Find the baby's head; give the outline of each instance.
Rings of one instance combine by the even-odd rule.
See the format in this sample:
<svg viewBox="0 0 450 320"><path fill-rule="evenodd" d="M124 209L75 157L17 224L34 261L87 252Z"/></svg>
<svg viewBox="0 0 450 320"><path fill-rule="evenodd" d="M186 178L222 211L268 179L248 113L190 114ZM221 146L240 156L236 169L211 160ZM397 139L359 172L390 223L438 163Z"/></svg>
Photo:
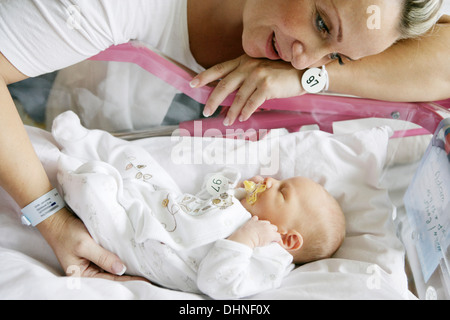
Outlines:
<svg viewBox="0 0 450 320"><path fill-rule="evenodd" d="M278 232L282 235L283 245L294 257L294 263L301 264L330 257L335 253L342 243L345 236L345 220L344 215L337 201L319 184L302 176L280 181L272 178L260 179L266 186L266 191L257 194L257 201L253 204L248 203L244 198L241 203L253 216L257 216L261 220L267 220L278 227Z"/></svg>

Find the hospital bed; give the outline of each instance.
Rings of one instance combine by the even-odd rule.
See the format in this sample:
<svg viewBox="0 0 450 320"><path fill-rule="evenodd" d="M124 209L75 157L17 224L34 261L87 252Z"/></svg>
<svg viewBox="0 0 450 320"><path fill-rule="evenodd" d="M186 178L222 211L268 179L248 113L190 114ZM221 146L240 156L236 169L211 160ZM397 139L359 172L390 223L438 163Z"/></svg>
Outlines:
<svg viewBox="0 0 450 320"><path fill-rule="evenodd" d="M295 175L307 176L324 185L343 207L347 221L347 237L334 257L297 267L285 280L280 288L255 295L253 299L450 299L448 229L450 225L449 188L448 135L450 101L427 103L394 103L333 95L307 95L299 98L268 101L248 122L225 128L222 124L223 115L199 121L181 121L175 125L115 134L133 145L143 147L166 169L185 192L194 192L201 186L202 176L231 165L247 176L262 174L285 178ZM168 290L145 282L119 283L96 279L65 277L52 251L36 230L20 224L19 208L4 191L0 191L0 299L206 299L205 296ZM195 101L204 103L212 88L194 89L189 87L190 74L147 48L130 43L112 48L91 59L91 63L103 61L136 66L161 79ZM52 182L56 185L57 161L61 152L54 136L62 133L27 127L30 138ZM72 123L68 122L61 125L69 130ZM232 96L223 104L229 106ZM425 212L417 211L423 205Z"/></svg>

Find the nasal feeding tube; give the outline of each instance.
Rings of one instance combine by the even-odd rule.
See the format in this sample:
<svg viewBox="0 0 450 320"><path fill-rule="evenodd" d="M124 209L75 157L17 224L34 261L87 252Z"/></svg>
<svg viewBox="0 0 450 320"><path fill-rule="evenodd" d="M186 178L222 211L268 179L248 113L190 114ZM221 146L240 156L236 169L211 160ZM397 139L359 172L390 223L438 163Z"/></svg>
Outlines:
<svg viewBox="0 0 450 320"><path fill-rule="evenodd" d="M258 198L258 194L262 193L266 191L267 187L265 183L261 184L256 184L255 182L249 181L244 181L244 186L245 190L247 193L246 197L247 203L251 205L255 204Z"/></svg>

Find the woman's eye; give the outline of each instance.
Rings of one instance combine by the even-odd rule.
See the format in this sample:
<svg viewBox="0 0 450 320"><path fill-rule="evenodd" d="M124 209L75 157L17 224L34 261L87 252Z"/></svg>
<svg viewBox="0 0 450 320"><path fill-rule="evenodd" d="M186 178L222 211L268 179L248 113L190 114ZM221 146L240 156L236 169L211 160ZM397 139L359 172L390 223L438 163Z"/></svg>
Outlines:
<svg viewBox="0 0 450 320"><path fill-rule="evenodd" d="M333 54L330 54L329 58L332 60L338 60L340 65L345 65L342 58L339 54L335 53L331 53Z"/></svg>
<svg viewBox="0 0 450 320"><path fill-rule="evenodd" d="M316 26L318 30L320 33L329 35L331 34L329 29L327 25L321 15L318 12L316 19ZM340 65L344 65L344 63L342 57L337 53L332 53L328 56L332 60L338 60Z"/></svg>

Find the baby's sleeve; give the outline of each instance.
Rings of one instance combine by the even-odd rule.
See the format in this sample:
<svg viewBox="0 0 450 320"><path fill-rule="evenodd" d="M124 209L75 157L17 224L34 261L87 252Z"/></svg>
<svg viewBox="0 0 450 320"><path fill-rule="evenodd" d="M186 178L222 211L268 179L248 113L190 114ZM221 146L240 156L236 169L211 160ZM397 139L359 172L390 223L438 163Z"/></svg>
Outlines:
<svg viewBox="0 0 450 320"><path fill-rule="evenodd" d="M277 244L273 244L253 250L247 246L230 240L218 240L208 254L203 260L199 266L197 283L200 290L204 293L215 299L235 299L247 297L261 292L279 287L284 277L293 269L292 260L292 256Z"/></svg>

